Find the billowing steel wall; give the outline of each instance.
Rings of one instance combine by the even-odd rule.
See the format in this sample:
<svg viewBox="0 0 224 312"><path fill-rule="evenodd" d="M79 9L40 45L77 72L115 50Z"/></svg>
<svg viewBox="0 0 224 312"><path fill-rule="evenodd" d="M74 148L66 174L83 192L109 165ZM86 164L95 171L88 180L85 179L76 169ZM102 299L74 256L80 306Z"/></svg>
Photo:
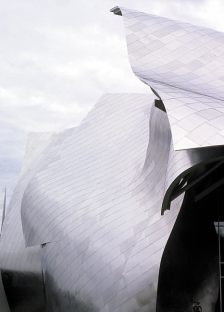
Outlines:
<svg viewBox="0 0 224 312"><path fill-rule="evenodd" d="M224 33L209 29L145 13L123 8L120 11L123 16L125 26L128 51L131 65L134 73L145 83L155 90L158 97L162 99L166 108L171 128L174 145L175 150L185 149L215 145L224 145L224 74Z"/></svg>
<svg viewBox="0 0 224 312"><path fill-rule="evenodd" d="M65 140L55 161L36 174L29 183L24 195L22 205L22 218L25 237L28 246L36 244L46 244L43 248L43 268L48 307L54 311L82 311L86 309L90 311L128 311L142 309L155 310L156 293L160 260L163 250L179 209L181 199L176 200L173 209L161 219L161 209L167 165L170 148L170 131L166 114L153 107L153 96L149 95L128 94L124 95L112 94L103 97L72 136ZM39 213L45 217L39 220L35 217Z"/></svg>
<svg viewBox="0 0 224 312"><path fill-rule="evenodd" d="M44 289L41 264L41 246L26 248L22 229L21 216L21 201L26 187L30 179L37 170L42 167L44 163L48 160L50 155L55 152L56 143L61 134L43 133L34 133L29 135L23 167L21 171L20 177L8 207L2 230L0 249L0 255L1 271L4 285L11 311L17 311L21 312L30 311L44 311L45 304L44 293Z"/></svg>
<svg viewBox="0 0 224 312"><path fill-rule="evenodd" d="M210 164L224 159L224 146L210 147L223 144L221 122L223 117L222 94L219 87L220 97L215 96L214 89L217 83L209 83L211 94L207 91L203 94L203 85L197 93L193 77L190 82L176 69L165 67L175 63L175 54L162 52L177 45L183 47L194 32L215 39L215 32L208 31L191 26L129 10L122 10L128 33L127 39L132 67L137 76L156 90L164 102L167 113L154 106L155 95L147 94L109 94L103 96L79 126L59 133L30 134L26 154L20 178L10 203L3 227L0 249L0 261L4 285L11 310L16 312L61 311L113 311L118 312L151 311L164 311L161 301L157 302L157 292L159 276L167 281L164 272L172 259L169 255L177 253L171 242L173 237L177 237L178 224L185 226L181 217L184 213L182 208L187 206L186 201L181 209L184 193L172 201L170 206L170 195L186 175L192 172L198 172ZM213 312L218 293L217 255L215 250L208 262L209 273L205 265L198 281L198 288L186 294L185 309L189 307L192 296L203 304L203 312ZM192 64L196 64L195 55L185 49L184 64L192 57ZM214 282L215 291L209 287L209 283L199 283L202 276ZM163 45L158 48L153 40L158 42L163 39ZM210 126L218 130L209 132ZM165 47L169 42L173 42L171 46ZM161 60L159 66L155 57ZM216 38L224 38L218 33ZM167 54L167 58L162 58L162 54ZM215 234L211 226L211 233ZM191 272L191 268L185 268ZM162 258L163 264L160 268Z"/></svg>

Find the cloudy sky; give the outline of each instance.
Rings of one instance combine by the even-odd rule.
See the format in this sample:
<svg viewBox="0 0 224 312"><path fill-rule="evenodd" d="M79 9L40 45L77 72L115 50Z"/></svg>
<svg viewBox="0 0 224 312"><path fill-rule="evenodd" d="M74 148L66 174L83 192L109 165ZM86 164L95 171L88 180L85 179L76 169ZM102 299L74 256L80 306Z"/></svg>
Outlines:
<svg viewBox="0 0 224 312"><path fill-rule="evenodd" d="M102 94L110 92L150 92L150 90L133 75L128 60L122 18L111 14L109 10L117 5L171 18L219 30L224 32L224 21L223 17L224 7L223 0L122 0L118 3L113 0L86 0L82 1L72 0L1 0L0 17L0 57L1 61L0 72L0 121L1 125L0 148L0 187L6 187L8 191L8 201L18 179L25 149L28 132L56 131L78 125L82 119Z"/></svg>

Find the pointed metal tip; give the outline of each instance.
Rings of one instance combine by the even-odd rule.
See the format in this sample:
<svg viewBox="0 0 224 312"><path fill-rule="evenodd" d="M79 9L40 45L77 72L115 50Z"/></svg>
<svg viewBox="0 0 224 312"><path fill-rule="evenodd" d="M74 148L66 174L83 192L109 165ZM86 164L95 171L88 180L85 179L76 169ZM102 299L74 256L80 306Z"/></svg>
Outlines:
<svg viewBox="0 0 224 312"><path fill-rule="evenodd" d="M122 13L119 7L117 6L113 8L109 11L112 12L116 15L118 15L122 16Z"/></svg>

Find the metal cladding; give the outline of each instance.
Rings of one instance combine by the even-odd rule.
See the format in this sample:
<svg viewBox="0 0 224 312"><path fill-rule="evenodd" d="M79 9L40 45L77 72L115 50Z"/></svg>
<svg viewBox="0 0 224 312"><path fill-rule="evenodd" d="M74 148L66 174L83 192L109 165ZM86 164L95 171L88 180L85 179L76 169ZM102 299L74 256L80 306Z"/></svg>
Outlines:
<svg viewBox="0 0 224 312"><path fill-rule="evenodd" d="M175 150L218 145L224 145L224 33L218 32L213 30L136 11L122 8L113 9L115 14L120 11L124 20L129 58L133 71L141 80L152 88L165 105L171 127L173 141Z"/></svg>
<svg viewBox="0 0 224 312"><path fill-rule="evenodd" d="M6 190L7 189L3 188L1 189L0 190L0 233L1 231L2 225L4 220L5 214L5 208L6 194Z"/></svg>
<svg viewBox="0 0 224 312"><path fill-rule="evenodd" d="M173 204L172 210L161 219L161 209L171 137L166 114L153 107L153 95L125 94L110 94L102 97L95 107L76 130L72 131L61 145L54 159L34 175L27 186L22 203L22 219L25 239L27 246L45 244L42 249L42 266L45 278L45 286L47 297L47 303L53 311L64 311L69 304L71 311L93 310L128 311L131 307L136 310L142 307L154 310L156 302L156 290L161 256L178 212L182 198L178 198ZM152 296L144 298L149 291ZM41 220L38 215L44 215Z"/></svg>
<svg viewBox="0 0 224 312"><path fill-rule="evenodd" d="M4 312L10 312L7 300L5 293L4 286L3 288L2 279L0 275L0 293L1 311ZM7 189L4 188L0 189L0 224L2 227L3 220L4 222L5 208L6 194L6 190Z"/></svg>
<svg viewBox="0 0 224 312"><path fill-rule="evenodd" d="M44 289L41 264L41 246L37 246L29 248L25 248L21 219L21 201L26 187L32 176L48 159L50 151L54 152L55 144L58 134L46 133L31 133L28 139L25 157L19 180L9 204L3 226L1 238L0 251L0 258L2 276L5 289L11 311L44 311Z"/></svg>
<svg viewBox="0 0 224 312"><path fill-rule="evenodd" d="M204 312L214 312L219 290L219 282L217 236L213 221L217 223L210 206L213 201L213 195L208 198L203 193L206 186L206 194L210 194L216 184L210 186L209 182L217 178L224 165L224 151L221 125L224 109L222 102L224 96L215 65L217 53L221 53L220 40L224 35L216 32L150 15L115 7L112 12L123 16L126 24L129 54L133 70L142 81L150 85L159 97L155 102L155 94L109 94L102 96L95 106L78 127L55 133L34 133L29 136L24 162L19 181L9 205L3 226L0 248L0 260L3 282L11 311L18 312L82 312L86 311L115 312L161 312L188 311L192 297L200 302ZM208 52L211 41L218 39L213 51ZM205 41L207 50L199 56L199 49ZM197 253L198 257L191 254L192 250ZM216 73L210 72L211 65ZM208 59L209 52L214 58ZM189 72L194 68L193 77ZM212 132L209 127L216 128Z"/></svg>

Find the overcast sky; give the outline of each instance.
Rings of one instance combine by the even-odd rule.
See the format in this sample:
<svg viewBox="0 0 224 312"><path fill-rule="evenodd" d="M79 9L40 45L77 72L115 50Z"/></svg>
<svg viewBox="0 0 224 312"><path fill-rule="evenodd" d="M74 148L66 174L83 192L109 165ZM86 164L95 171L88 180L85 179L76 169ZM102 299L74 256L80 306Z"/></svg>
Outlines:
<svg viewBox="0 0 224 312"><path fill-rule="evenodd" d="M82 1L72 0L1 0L0 17L0 57L1 61L0 90L0 121L1 125L0 148L0 187L7 187L9 199L17 181L20 170L25 149L28 132L55 131L78 125L82 119L88 112L102 94L110 92L150 92L149 88L140 82L131 71L127 56L122 17L113 15L109 10L117 5L138 10L219 30L224 31L224 21L223 17L224 7L224 0L122 0L118 3L113 0L86 0Z"/></svg>

